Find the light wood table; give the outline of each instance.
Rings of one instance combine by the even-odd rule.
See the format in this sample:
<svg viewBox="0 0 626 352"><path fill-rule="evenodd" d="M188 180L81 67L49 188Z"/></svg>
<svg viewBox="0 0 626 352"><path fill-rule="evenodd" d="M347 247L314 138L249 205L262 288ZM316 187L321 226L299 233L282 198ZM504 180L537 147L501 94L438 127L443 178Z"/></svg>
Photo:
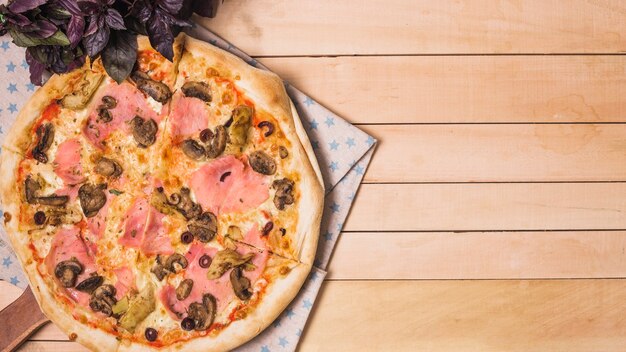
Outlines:
<svg viewBox="0 0 626 352"><path fill-rule="evenodd" d="M301 351L621 351L626 350L626 220L626 56L626 2L601 0L456 1L406 0L333 1L326 0L227 0L214 20L201 22L255 57L296 86L381 141L331 261L330 271L300 344ZM23 351L78 351L84 348L69 341L55 326L47 325L26 344ZM20 293L4 282L0 287L0 302L5 305Z"/></svg>

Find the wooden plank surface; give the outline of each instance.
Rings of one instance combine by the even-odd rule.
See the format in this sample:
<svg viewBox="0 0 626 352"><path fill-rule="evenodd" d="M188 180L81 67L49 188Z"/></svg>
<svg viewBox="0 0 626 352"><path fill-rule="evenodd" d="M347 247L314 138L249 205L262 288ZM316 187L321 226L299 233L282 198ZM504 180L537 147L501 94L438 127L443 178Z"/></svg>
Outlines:
<svg viewBox="0 0 626 352"><path fill-rule="evenodd" d="M626 181L626 124L608 125L586 124L544 124L496 125L384 125L362 126L364 130L381 141L377 148L376 155L366 173L365 182L520 182L563 181ZM349 148L342 139L337 149Z"/></svg>
<svg viewBox="0 0 626 352"><path fill-rule="evenodd" d="M491 231L548 230L593 230L626 229L626 183L505 183L501 184L362 184L344 228L345 231L476 231L487 230Z"/></svg>
<svg viewBox="0 0 626 352"><path fill-rule="evenodd" d="M279 75L353 123L460 123L487 122L491 123L512 122L625 122L626 102L623 98L626 93L626 56L559 55L555 56L395 56L264 58L260 60Z"/></svg>
<svg viewBox="0 0 626 352"><path fill-rule="evenodd" d="M365 54L441 54L508 53L613 53L626 51L626 45L623 36L626 31L626 4L617 0L584 1L580 0L560 1L556 0L504 1L481 0L445 1L415 0L326 1L310 0L231 0L225 2L215 19L199 19L201 23L227 39L235 41L240 48L252 55L342 55Z"/></svg>

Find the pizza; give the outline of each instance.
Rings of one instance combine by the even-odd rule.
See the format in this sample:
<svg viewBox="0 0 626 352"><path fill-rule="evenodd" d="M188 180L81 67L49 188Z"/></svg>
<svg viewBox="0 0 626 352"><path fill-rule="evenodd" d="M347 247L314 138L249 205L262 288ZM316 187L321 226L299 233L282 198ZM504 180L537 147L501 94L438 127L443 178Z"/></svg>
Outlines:
<svg viewBox="0 0 626 352"><path fill-rule="evenodd" d="M181 35L175 41L173 62L164 59L142 36L138 40L138 58L130 78L120 84L107 76L99 59L67 74L54 76L32 96L19 115L2 148L0 191L4 212L4 226L26 272L33 292L45 314L73 339L94 350L111 351L174 349L184 351L216 351L232 349L254 337L272 322L295 297L311 269L317 247L324 192L319 170L310 143L280 79L274 74L251 67L238 58L209 44Z"/></svg>

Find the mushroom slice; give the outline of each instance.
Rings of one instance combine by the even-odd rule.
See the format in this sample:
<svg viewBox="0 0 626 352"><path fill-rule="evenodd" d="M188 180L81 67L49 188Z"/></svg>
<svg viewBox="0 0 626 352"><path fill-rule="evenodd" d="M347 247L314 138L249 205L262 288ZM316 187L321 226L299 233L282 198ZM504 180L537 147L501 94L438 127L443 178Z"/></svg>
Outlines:
<svg viewBox="0 0 626 352"><path fill-rule="evenodd" d="M267 154L264 152L259 150L254 152L249 155L249 162L253 170L261 174L266 175L271 175L275 174L277 169L275 161Z"/></svg>
<svg viewBox="0 0 626 352"><path fill-rule="evenodd" d="M172 93L168 86L161 82L153 80L146 74L136 70L132 77L136 84L138 89L152 98L156 101L160 103L164 103L168 101L171 97Z"/></svg>
<svg viewBox="0 0 626 352"><path fill-rule="evenodd" d="M85 216L89 218L90 217L94 217L98 212L106 203L107 199L106 195L104 191L108 185L102 184L97 185L86 183L80 187L78 191L78 195L81 207Z"/></svg>
<svg viewBox="0 0 626 352"><path fill-rule="evenodd" d="M184 187L180 189L179 197L174 197L179 200L176 206L178 211L188 220L195 218L201 215L202 209L200 205L192 201L189 188ZM174 196L173 194L170 198Z"/></svg>
<svg viewBox="0 0 626 352"><path fill-rule="evenodd" d="M122 173L122 168L118 162L112 159L104 157L98 159L94 168L94 172L103 176L110 177L119 177Z"/></svg>
<svg viewBox="0 0 626 352"><path fill-rule="evenodd" d="M162 262L162 257L158 254L156 258L155 265L152 267L151 272L156 276L159 281L163 280L170 272L169 270L165 268L164 264Z"/></svg>
<svg viewBox="0 0 626 352"><path fill-rule="evenodd" d="M177 299L181 301L187 298L189 295L193 287L193 280L191 279L186 279L182 281L181 281L177 288L175 289Z"/></svg>
<svg viewBox="0 0 626 352"><path fill-rule="evenodd" d="M273 182L272 186L276 191L273 202L277 209L281 210L285 210L285 205L293 204L295 200L293 194L293 190L295 183L291 180L287 178L278 179Z"/></svg>
<svg viewBox="0 0 626 352"><path fill-rule="evenodd" d="M25 194L26 199L29 204L37 204L37 194L40 189L41 189L41 185L29 175L28 175L25 180L24 186Z"/></svg>
<svg viewBox="0 0 626 352"><path fill-rule="evenodd" d="M133 136L135 140L139 146L145 148L155 143L156 139L156 135L158 130L158 126L154 119L144 119L139 116L135 116L130 122L131 127Z"/></svg>
<svg viewBox="0 0 626 352"><path fill-rule="evenodd" d="M181 89L184 95L187 97L197 98L206 102L211 102L212 98L209 85L205 82L189 81L184 84Z"/></svg>
<svg viewBox="0 0 626 352"><path fill-rule="evenodd" d="M36 145L32 151L32 156L38 161L45 164L48 160L46 153L50 147L54 139L55 131L54 126L50 123L46 123L39 126L36 131L37 141Z"/></svg>
<svg viewBox="0 0 626 352"><path fill-rule="evenodd" d="M76 289L79 291L90 293L92 292L103 283L104 279L102 276L96 275L88 278L84 280L76 285Z"/></svg>
<svg viewBox="0 0 626 352"><path fill-rule="evenodd" d="M37 199L37 203L42 205L57 206L62 206L66 204L69 200L69 197L65 195L61 196L55 195L49 195L51 196L46 196L38 197Z"/></svg>
<svg viewBox="0 0 626 352"><path fill-rule="evenodd" d="M94 290L90 298L89 305L93 311L100 312L107 316L112 316L112 309L116 302L117 302L115 298L116 291L115 287L109 284L105 284L100 286Z"/></svg>
<svg viewBox="0 0 626 352"><path fill-rule="evenodd" d="M188 317L194 320L195 326L195 330L206 330L210 326L209 321L210 323L210 318L209 313L206 307L202 303L194 302L189 305L188 312Z"/></svg>
<svg viewBox="0 0 626 352"><path fill-rule="evenodd" d="M208 315L208 319L205 326L209 327L212 325L215 319L217 311L217 304L216 299L212 294L208 293L203 295L202 302L205 307L207 310Z"/></svg>
<svg viewBox="0 0 626 352"><path fill-rule="evenodd" d="M215 158L222 154L226 148L227 138L227 132L225 127L220 125L216 127L215 134L210 138L210 142L206 150L206 156L209 158Z"/></svg>
<svg viewBox="0 0 626 352"><path fill-rule="evenodd" d="M250 290L251 284L249 279L243 276L243 272L241 267L235 267L230 274L230 280L234 291L236 296L242 300L248 300L252 295L252 291Z"/></svg>
<svg viewBox="0 0 626 352"><path fill-rule="evenodd" d="M192 139L188 139L182 142L181 148L184 154L188 157L193 160L200 160L204 157L206 152L204 147L196 141Z"/></svg>
<svg viewBox="0 0 626 352"><path fill-rule="evenodd" d="M82 265L76 258L72 258L72 259L59 262L55 268L55 275L59 280L63 286L63 287L70 288L75 286L78 275L82 273L83 269Z"/></svg>
<svg viewBox="0 0 626 352"><path fill-rule="evenodd" d="M188 266L188 262L186 258L182 255L178 253L173 253L175 254L170 255L166 261L164 265L164 268L168 270L169 272L174 273L175 273L180 270L184 269ZM176 268L180 267L180 269Z"/></svg>
<svg viewBox="0 0 626 352"><path fill-rule="evenodd" d="M235 145L240 147L246 144L247 140L248 131L250 127L253 113L253 109L246 105L238 105L233 111L231 117L233 121L229 129L230 131L230 142Z"/></svg>
<svg viewBox="0 0 626 352"><path fill-rule="evenodd" d="M209 212L204 212L197 218L193 220L188 224L188 228L195 238L202 242L206 243L212 240L216 234L218 230L217 223L217 217L213 213Z"/></svg>
<svg viewBox="0 0 626 352"><path fill-rule="evenodd" d="M216 279L222 276L225 272L234 267L236 267L244 264L251 260L255 255L254 253L249 253L242 255L234 250L230 249L225 249L216 253L216 255L213 259L208 269L207 276L208 279Z"/></svg>

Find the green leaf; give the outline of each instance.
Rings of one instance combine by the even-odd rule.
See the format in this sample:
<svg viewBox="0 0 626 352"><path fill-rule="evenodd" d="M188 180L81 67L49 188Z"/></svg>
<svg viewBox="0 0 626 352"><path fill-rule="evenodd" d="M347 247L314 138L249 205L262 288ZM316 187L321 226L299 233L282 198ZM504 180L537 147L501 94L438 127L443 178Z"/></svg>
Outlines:
<svg viewBox="0 0 626 352"><path fill-rule="evenodd" d="M127 31L112 31L109 42L101 54L104 67L106 71L116 82L121 83L129 76L135 64L137 57L137 39L136 35Z"/></svg>
<svg viewBox="0 0 626 352"><path fill-rule="evenodd" d="M65 34L59 30L51 36L47 38L38 38L15 30L11 28L9 32L14 42L17 46L24 47L30 47L40 45L59 45L64 46L70 44L69 40Z"/></svg>
<svg viewBox="0 0 626 352"><path fill-rule="evenodd" d="M124 193L125 192L115 189L109 189L109 193L113 194L114 195L118 196Z"/></svg>

